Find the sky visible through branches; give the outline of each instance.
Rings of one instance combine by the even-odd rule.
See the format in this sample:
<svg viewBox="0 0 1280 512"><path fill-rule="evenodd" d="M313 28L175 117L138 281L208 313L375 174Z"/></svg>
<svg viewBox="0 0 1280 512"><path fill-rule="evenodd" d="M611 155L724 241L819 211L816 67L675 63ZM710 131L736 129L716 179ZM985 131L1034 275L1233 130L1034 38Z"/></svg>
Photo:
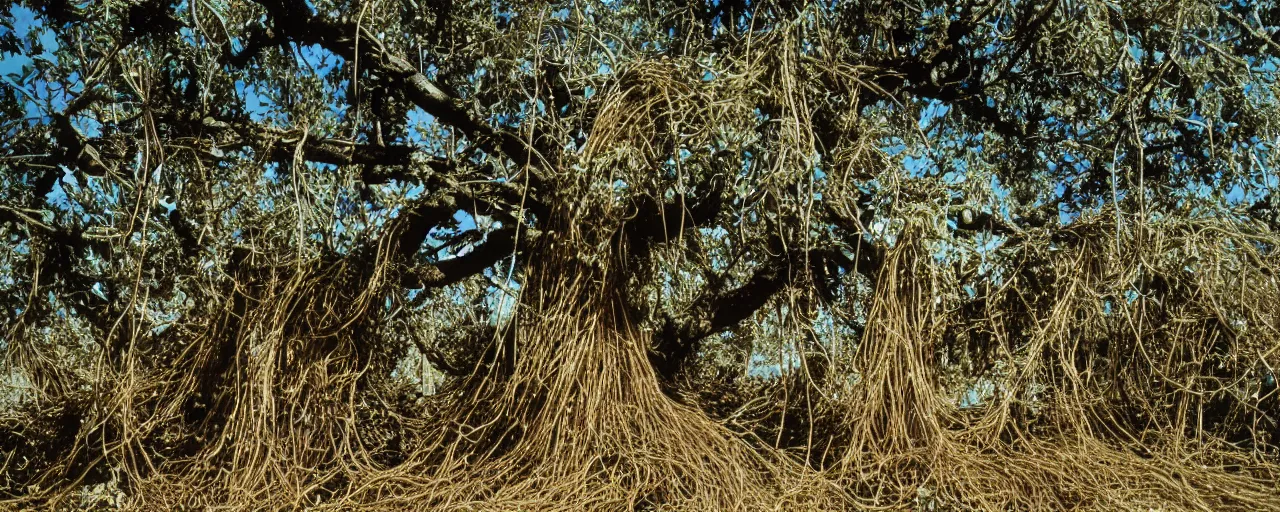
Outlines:
<svg viewBox="0 0 1280 512"><path fill-rule="evenodd" d="M133 508L353 508L494 510L1035 509L1280 510L1280 309L1280 153L1280 8L1273 1L1047 0L648 1L380 0L27 0L0 10L0 507Z"/></svg>

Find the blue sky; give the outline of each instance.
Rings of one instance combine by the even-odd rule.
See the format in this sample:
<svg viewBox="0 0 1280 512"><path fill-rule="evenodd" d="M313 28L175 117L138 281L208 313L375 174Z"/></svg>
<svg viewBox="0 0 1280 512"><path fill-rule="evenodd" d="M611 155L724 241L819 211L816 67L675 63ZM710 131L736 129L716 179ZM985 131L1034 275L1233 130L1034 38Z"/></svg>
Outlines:
<svg viewBox="0 0 1280 512"><path fill-rule="evenodd" d="M972 177L968 161L957 157L956 146L960 145L977 154L983 151L982 134L960 133L939 124L952 112L950 106L943 102L931 101L922 106L918 122L919 131L930 143L928 148L896 139L885 141L882 148L892 157L898 160L909 175L917 176L937 174L944 165L948 171L940 177L949 185L957 187ZM10 10L13 32L22 42L22 54L0 54L0 83L20 90L39 99L27 102L27 116L40 117L40 105L50 100L57 109L63 94L49 91L38 82L24 83L23 79L39 60L56 61L57 38L54 32L46 27L35 11L20 5L11 5ZM408 140L402 142L422 146L425 151L441 154L447 149L441 147L434 119L417 108L409 113ZM270 93L259 90L254 83L237 82L236 90L245 100L245 106L251 116L261 121L269 120L273 112L279 112ZM323 76L340 67L343 59L317 47L295 47L294 53L304 66ZM346 103L341 96L347 89L339 82L330 111L332 115L345 116ZM1244 188L1234 184L1224 195L1228 203L1238 203L1249 199ZM993 180L994 201L1003 203L1008 191ZM1214 192L1211 187L1200 187L1189 194L1206 195ZM34 41L44 49L37 55L28 40ZM1062 221L1068 222L1079 212L1065 212ZM469 219L461 219L466 229L474 229L474 223ZM1274 61L1259 64L1263 69L1274 70ZM1043 160L1047 168L1052 170L1055 162ZM1084 166L1097 164L1084 161L1076 164ZM279 119L283 123L289 123L289 119ZM346 134L329 134L340 137ZM54 193L61 193L60 186ZM77 119L78 124L85 120Z"/></svg>
<svg viewBox="0 0 1280 512"><path fill-rule="evenodd" d="M32 49L27 43L28 37L34 33L36 39L43 48L43 52L33 56L38 59L46 59L52 62L56 62L55 52L59 46L53 31L45 28L43 22L38 19L35 12L20 5L11 5L10 10L13 26L13 32L23 44L24 53L29 53ZM0 79L9 87L21 88L19 81L25 69L29 69L35 65L34 59L23 54L12 54L0 53ZM0 27L0 33L9 32L8 28Z"/></svg>

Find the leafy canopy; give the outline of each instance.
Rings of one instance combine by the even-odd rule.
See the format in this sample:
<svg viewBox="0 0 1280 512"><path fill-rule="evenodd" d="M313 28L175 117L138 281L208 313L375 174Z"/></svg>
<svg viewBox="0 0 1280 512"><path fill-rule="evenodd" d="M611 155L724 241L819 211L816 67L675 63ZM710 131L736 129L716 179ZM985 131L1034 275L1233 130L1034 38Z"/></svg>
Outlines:
<svg viewBox="0 0 1280 512"><path fill-rule="evenodd" d="M1275 375L1280 355L1276 185L1280 9L1272 2L1050 0L601 2L196 0L191 2L34 0L6 5L0 24L0 340L6 355L0 401L1 494L19 499L66 499L83 486L107 482L130 499L163 501L165 484L313 499L309 492L270 487L292 477L220 480L209 467L238 471L267 460L335 504L373 500L355 475L367 470L446 474L457 453L518 454L541 433L535 408L571 394L546 382L562 372L588 395L608 383L564 358L626 367L619 380L663 393L636 408L673 421L693 444L720 437L834 487L850 503L880 495L980 508L1157 507L1273 508L1280 421ZM552 317L568 332L588 323L607 310L613 330L638 343L634 357L606 351L613 334L547 342ZM715 499L635 478L644 504L737 507L728 489ZM1067 446L1116 462L1114 492L1050 454ZM619 456L590 459L627 474L699 479L657 462L618 462ZM953 454L987 453L932 472L908 470L922 446ZM562 507L635 505L635 496L582 501L545 491ZM473 479L500 487L533 478L517 471ZM1179 474L1185 486L1142 485L1152 471ZM297 438L303 416L323 418L316 438ZM309 455L277 456L321 438L334 443ZM483 434L451 436L440 424L461 425ZM497 424L458 412L469 407L492 414ZM867 467L897 468L869 481Z"/></svg>

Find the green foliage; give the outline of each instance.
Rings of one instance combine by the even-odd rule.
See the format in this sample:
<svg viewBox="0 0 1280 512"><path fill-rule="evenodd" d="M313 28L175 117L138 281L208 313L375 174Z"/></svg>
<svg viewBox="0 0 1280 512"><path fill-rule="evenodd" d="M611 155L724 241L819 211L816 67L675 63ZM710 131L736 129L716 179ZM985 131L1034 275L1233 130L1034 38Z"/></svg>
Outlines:
<svg viewBox="0 0 1280 512"><path fill-rule="evenodd" d="M1278 195L1280 8L1271 2L1053 0L776 2L293 1L37 0L7 5L0 25L0 200L0 495L16 504L98 506L88 490L105 486L132 507L232 505L541 508L849 507L858 504L971 508L1280 508L1274 493L1280 453ZM720 476L696 466L700 456L726 466ZM1109 473L1086 468L1091 456L1110 465Z"/></svg>

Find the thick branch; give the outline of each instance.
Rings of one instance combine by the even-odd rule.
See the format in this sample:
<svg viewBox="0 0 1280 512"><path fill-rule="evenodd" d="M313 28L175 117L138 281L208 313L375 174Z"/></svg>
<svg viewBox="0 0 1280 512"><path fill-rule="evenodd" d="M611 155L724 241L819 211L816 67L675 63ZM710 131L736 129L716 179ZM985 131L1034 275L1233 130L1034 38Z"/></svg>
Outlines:
<svg viewBox="0 0 1280 512"><path fill-rule="evenodd" d="M403 261L408 261L419 249L432 228L446 221L453 216L458 209L450 200L425 202L412 209L399 219L393 229L393 234L397 239L398 252Z"/></svg>
<svg viewBox="0 0 1280 512"><path fill-rule="evenodd" d="M414 267L404 274L400 284L407 288L435 288L444 287L481 272L504 258L513 254L516 248L516 233L513 228L489 233L486 241L475 246L465 254L433 264L422 264Z"/></svg>
<svg viewBox="0 0 1280 512"><path fill-rule="evenodd" d="M402 145L381 146L372 144L361 144L338 139L309 139L303 146L303 158L309 161L337 165L363 165L406 166L410 164L412 155L416 148ZM274 149L274 155L278 158L291 158L294 154L294 148L278 144ZM379 181L375 183L384 183L387 181Z"/></svg>
<svg viewBox="0 0 1280 512"><path fill-rule="evenodd" d="M790 281L791 267L788 259L782 259L757 270L743 285L730 290L708 293L697 299L687 313L677 316L666 316L656 335L655 346L650 355L650 359L656 370L667 382L671 381L700 350L702 340L711 335L732 328L753 314Z"/></svg>
<svg viewBox="0 0 1280 512"><path fill-rule="evenodd" d="M301 135L295 131L284 130L243 120L231 122L208 117L198 121L169 113L164 113L156 116L169 124L177 134L196 137L212 134L224 142L230 140L237 144L255 147L271 147L273 157L280 160L287 160L296 156ZM406 145L390 145L364 144L342 139L308 136L302 143L301 155L304 160L335 165L354 165L404 167L411 165L413 153L419 148ZM361 177L368 184L385 183L391 179L404 179L403 175L391 173L379 173ZM443 166L445 161L440 160L431 164ZM212 156L211 151L205 151L206 155Z"/></svg>
<svg viewBox="0 0 1280 512"><path fill-rule="evenodd" d="M287 1L259 1L268 11L269 17L275 28L285 38L305 44L317 44L346 59L360 62L365 68L386 77L403 88L409 100L444 123L456 127L475 142L478 147L490 154L501 154L512 160L519 168L534 169L544 166L537 152L514 134L497 130L471 116L463 106L463 102L447 93L402 57L392 54L372 32L359 25L333 22L310 14L301 2ZM532 174L529 182L536 188L541 188L542 182Z"/></svg>
<svg viewBox="0 0 1280 512"><path fill-rule="evenodd" d="M703 186L697 187L699 191L691 194L684 200L663 204L647 195L638 206L632 219L628 221L623 232L629 244L632 255L640 259L648 257L650 247L655 243L662 243L679 236L683 231L706 225L714 220L720 213L724 204L723 196L724 184L718 181L713 181Z"/></svg>

